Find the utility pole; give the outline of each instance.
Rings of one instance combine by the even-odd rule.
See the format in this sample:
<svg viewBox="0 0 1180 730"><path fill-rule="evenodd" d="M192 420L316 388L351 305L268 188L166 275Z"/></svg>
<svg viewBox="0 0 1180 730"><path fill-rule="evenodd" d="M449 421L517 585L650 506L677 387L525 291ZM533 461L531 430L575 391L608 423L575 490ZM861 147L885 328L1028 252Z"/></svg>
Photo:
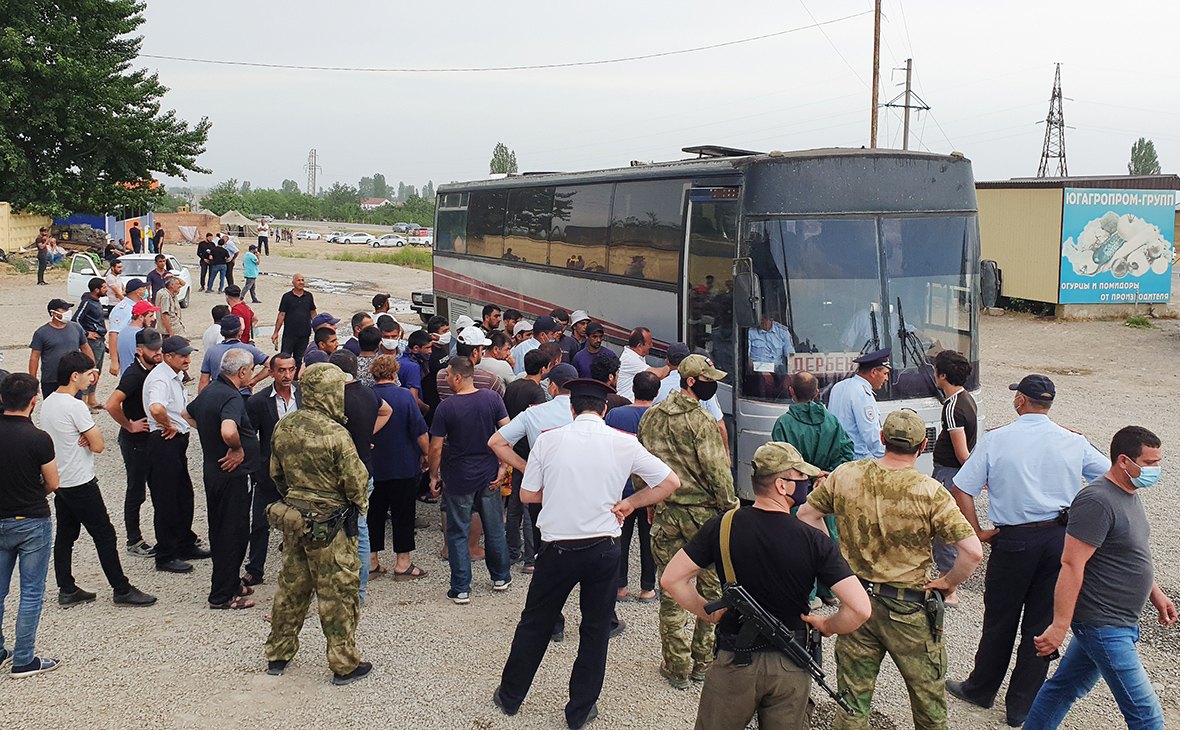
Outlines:
<svg viewBox="0 0 1180 730"><path fill-rule="evenodd" d="M1068 177L1066 161L1065 138L1065 125L1063 115L1060 63L1056 63L1056 68L1054 85L1050 100L1049 110L1046 120L1046 133L1037 178L1049 177L1050 160L1057 160L1056 167L1056 177Z"/></svg>
<svg viewBox="0 0 1180 730"><path fill-rule="evenodd" d="M874 27L873 67L872 80L872 102L870 148L877 148L878 112L879 62L880 54L880 29L882 4L881 0L875 0Z"/></svg>
<svg viewBox="0 0 1180 730"><path fill-rule="evenodd" d="M910 109L923 110L931 109L917 94L912 91L912 59L906 59L906 80L904 93L883 106L887 107L904 107L904 119L903 150L909 150ZM897 104L898 100L904 98L904 104ZM910 102L916 100L916 104Z"/></svg>
<svg viewBox="0 0 1180 730"><path fill-rule="evenodd" d="M314 196L317 192L317 171L322 169L317 163L317 153L316 149L312 149L309 153L308 162L304 167L308 174L306 194Z"/></svg>

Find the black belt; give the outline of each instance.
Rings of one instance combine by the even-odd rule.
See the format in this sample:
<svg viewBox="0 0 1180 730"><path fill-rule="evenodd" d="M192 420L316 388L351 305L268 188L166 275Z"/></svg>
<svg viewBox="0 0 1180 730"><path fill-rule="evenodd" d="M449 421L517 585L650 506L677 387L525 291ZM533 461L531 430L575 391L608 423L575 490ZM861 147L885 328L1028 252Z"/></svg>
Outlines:
<svg viewBox="0 0 1180 730"><path fill-rule="evenodd" d="M561 552L574 552L589 549L606 542L614 543L618 538L607 536L599 536L590 538L552 541L547 543Z"/></svg>
<svg viewBox="0 0 1180 730"><path fill-rule="evenodd" d="M737 647L738 635L718 632L716 636L716 648L738 654L739 649ZM750 652L777 651L776 647L759 635L760 641L752 646L741 651ZM797 641L805 647L809 647L810 636L808 631L800 630L791 630L790 632Z"/></svg>
<svg viewBox="0 0 1180 730"><path fill-rule="evenodd" d="M926 600L926 591L906 588L898 588L892 585L871 583L862 579L859 579L866 590L870 595L882 598L924 604Z"/></svg>
<svg viewBox="0 0 1180 730"><path fill-rule="evenodd" d="M1059 526L1063 526L1059 519L1055 518L1055 519L1033 522L1011 525L999 525L996 527L1003 528L1045 528Z"/></svg>

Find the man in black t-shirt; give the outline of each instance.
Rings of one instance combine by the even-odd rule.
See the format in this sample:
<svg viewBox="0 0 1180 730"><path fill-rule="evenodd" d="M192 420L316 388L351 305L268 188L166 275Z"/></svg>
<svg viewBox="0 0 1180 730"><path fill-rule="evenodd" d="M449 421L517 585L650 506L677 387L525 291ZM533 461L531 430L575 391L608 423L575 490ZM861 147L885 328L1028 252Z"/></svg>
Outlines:
<svg viewBox="0 0 1180 730"><path fill-rule="evenodd" d="M311 292L305 291L305 277L301 274L295 274L292 280L292 290L284 294L280 300L277 320L271 339L273 344L278 348L281 335L282 345L278 351L292 353L297 361L297 366L301 364L312 330L312 320L317 314L314 298Z"/></svg>
<svg viewBox="0 0 1180 730"><path fill-rule="evenodd" d="M933 451L933 465L932 477L941 483L948 491L952 491L953 479L974 448L977 436L977 408L974 400L964 387L971 373L971 364L961 353L951 350L944 350L935 357L936 383L944 398L941 415L941 427ZM933 542L933 555L939 571L943 574L949 572L957 556L957 549L936 537ZM946 596L947 605L958 605L958 600L953 591Z"/></svg>
<svg viewBox="0 0 1180 730"><path fill-rule="evenodd" d="M431 336L432 344L426 372L422 374L421 398L432 409L426 415L427 424L432 424L434 415L441 401L437 386L437 377L439 372L447 368L451 358L451 354L449 345L451 336L446 318L435 315L427 322L426 331Z"/></svg>
<svg viewBox="0 0 1180 730"><path fill-rule="evenodd" d="M523 474L514 469L511 476L511 493L506 505L506 537L511 563L523 561L523 573L533 573L537 549L540 543L540 536L533 523L529 510L522 505L519 492ZM546 402L547 394L540 382L549 363L549 357L537 350L532 350L524 356L525 376L510 383L505 388L504 401L508 415L511 420L531 406ZM528 438L521 438L512 449L526 462L529 455Z"/></svg>
<svg viewBox="0 0 1180 730"><path fill-rule="evenodd" d="M702 619L717 623L717 655L704 679L696 728L744 729L757 711L762 730L807 726L812 705L809 699L811 677L805 669L796 666L759 635L748 645L739 642L740 619L731 612L705 613L705 600L690 583L701 570L713 565L723 583L738 583L767 611L784 623L804 645L810 627L827 636L852 632L871 616L870 599L831 539L789 514L792 506L807 499L808 477L819 475L821 470L805 462L792 445L773 441L759 448L752 459L754 505L733 511L729 545L731 568L726 567L721 540L724 515L711 518L675 556L664 571L660 586L682 607ZM830 586L842 604L836 614L827 617L808 615L808 599L814 580Z"/></svg>
<svg viewBox="0 0 1180 730"><path fill-rule="evenodd" d="M206 233L205 238L198 243L196 252L200 263L200 285L199 290L203 292L207 291L206 286L206 280L210 273L215 245L212 233Z"/></svg>
<svg viewBox="0 0 1180 730"><path fill-rule="evenodd" d="M0 484L0 553L9 567L19 563L20 579L20 598L16 626L15 643L10 651L0 645L0 666L12 661L11 677L18 678L52 670L58 667L59 661L34 656L36 630L40 619L52 542L51 516L47 496L59 487L54 445L51 437L32 424L31 415L36 402L38 386L36 378L29 374L15 373L7 377L0 386L0 400L5 404L0 420L0 458L5 466L5 478ZM4 595L8 592L10 574L4 576ZM0 598L0 621L3 620L4 601Z"/></svg>

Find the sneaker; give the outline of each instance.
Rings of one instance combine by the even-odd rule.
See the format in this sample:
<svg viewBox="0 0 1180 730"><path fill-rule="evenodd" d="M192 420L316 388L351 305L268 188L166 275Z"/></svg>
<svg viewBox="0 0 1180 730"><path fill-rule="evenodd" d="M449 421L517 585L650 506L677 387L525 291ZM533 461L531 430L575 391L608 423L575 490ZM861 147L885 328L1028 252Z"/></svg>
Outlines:
<svg viewBox="0 0 1180 730"><path fill-rule="evenodd" d="M492 696L493 703L506 715L511 716L516 715L519 710L519 707L511 708L505 704L501 694L501 687L498 685Z"/></svg>
<svg viewBox="0 0 1180 730"><path fill-rule="evenodd" d="M14 665L11 670L10 676L15 679L32 676L38 674L53 671L61 665L60 660L40 658L34 657L33 661L26 665L18 667Z"/></svg>
<svg viewBox="0 0 1180 730"><path fill-rule="evenodd" d="M141 591L133 586L130 586L127 591L122 593L118 592L114 593L113 600L116 605L137 606L150 606L157 602L157 598Z"/></svg>
<svg viewBox="0 0 1180 730"><path fill-rule="evenodd" d="M611 628L609 632L609 639L612 639L622 634L626 630L627 626L625 622L621 619L618 620Z"/></svg>
<svg viewBox="0 0 1180 730"><path fill-rule="evenodd" d="M549 639L553 643L559 643L563 642L564 638L564 628L556 628Z"/></svg>
<svg viewBox="0 0 1180 730"><path fill-rule="evenodd" d="M8 663L12 661L14 655L13 652L6 649L0 648L0 669L3 669Z"/></svg>
<svg viewBox="0 0 1180 730"><path fill-rule="evenodd" d="M709 667L708 663L699 663L695 663L690 674L690 680L696 682L701 682L705 681L707 671Z"/></svg>
<svg viewBox="0 0 1180 730"><path fill-rule="evenodd" d="M679 690L687 690L690 685L688 678L677 675L668 670L665 664L661 664L659 671L661 676L665 678L672 687Z"/></svg>
<svg viewBox="0 0 1180 730"><path fill-rule="evenodd" d="M470 592L457 592L452 590L447 592L447 597L451 599L456 604L462 605L470 603Z"/></svg>
<svg viewBox="0 0 1180 730"><path fill-rule="evenodd" d="M73 592L59 591L58 601L60 606L67 607L92 602L97 598L95 593L88 592L76 587Z"/></svg>
<svg viewBox="0 0 1180 730"><path fill-rule="evenodd" d="M493 581L493 590L499 592L506 591L510 587L512 583L512 579L510 578L506 580L499 580Z"/></svg>
<svg viewBox="0 0 1180 730"><path fill-rule="evenodd" d="M822 608L823 602L818 597L810 599L808 606L810 611L817 611Z"/></svg>
<svg viewBox="0 0 1180 730"><path fill-rule="evenodd" d="M525 574L535 574L535 565L532 563L526 562L520 571Z"/></svg>
<svg viewBox="0 0 1180 730"><path fill-rule="evenodd" d="M567 726L572 730L579 730L595 720L599 714L596 701L591 707L586 716L580 721L572 721L567 718Z"/></svg>
<svg viewBox="0 0 1180 730"><path fill-rule="evenodd" d="M138 557L153 557L157 554L155 548L141 539L136 544L126 546L126 552L130 555Z"/></svg>
<svg viewBox="0 0 1180 730"><path fill-rule="evenodd" d="M366 676L372 671L372 664L367 662L360 662L354 670L344 675L334 674L332 683L339 686L349 684Z"/></svg>
<svg viewBox="0 0 1180 730"><path fill-rule="evenodd" d="M289 663L290 660L277 660L275 661L268 661L267 670L267 674L273 676L281 676L284 672Z"/></svg>

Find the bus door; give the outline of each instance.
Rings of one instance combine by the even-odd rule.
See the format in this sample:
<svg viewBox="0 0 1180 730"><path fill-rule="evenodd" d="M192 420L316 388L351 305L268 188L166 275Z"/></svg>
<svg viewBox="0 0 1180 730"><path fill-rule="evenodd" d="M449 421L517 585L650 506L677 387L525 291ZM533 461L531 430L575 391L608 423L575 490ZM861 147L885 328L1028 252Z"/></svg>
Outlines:
<svg viewBox="0 0 1180 730"><path fill-rule="evenodd" d="M738 243L739 187L720 187L707 189L695 188L688 191L688 229L686 235L687 254L684 258L680 317L682 341L686 343L691 353L704 355L729 374L719 387L717 397L725 416L730 452L734 454L736 430L734 426L734 386L736 369L733 308L733 265Z"/></svg>

